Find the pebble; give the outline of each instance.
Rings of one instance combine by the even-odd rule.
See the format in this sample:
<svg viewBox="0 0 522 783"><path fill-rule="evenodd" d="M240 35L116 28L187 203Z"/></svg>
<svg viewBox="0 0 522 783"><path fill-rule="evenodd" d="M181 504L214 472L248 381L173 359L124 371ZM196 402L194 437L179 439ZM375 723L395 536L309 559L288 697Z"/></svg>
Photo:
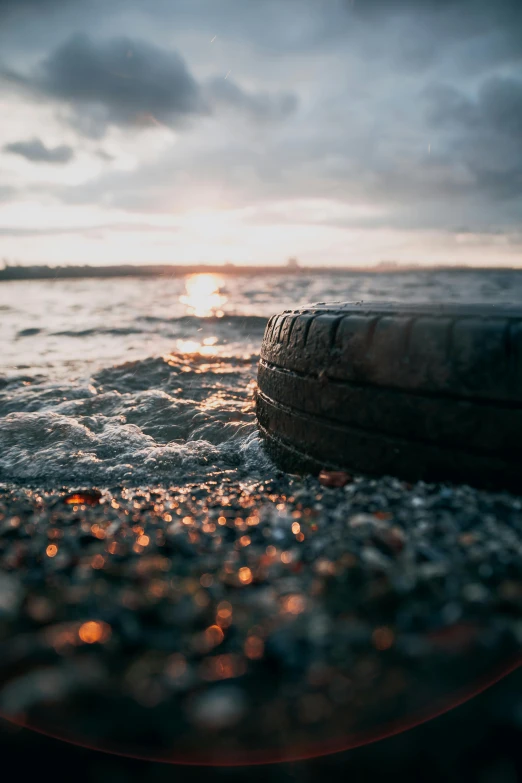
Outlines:
<svg viewBox="0 0 522 783"><path fill-rule="evenodd" d="M352 481L352 477L349 473L341 471L332 471L322 470L319 474L318 478L320 485L331 488L341 488L343 487Z"/></svg>
<svg viewBox="0 0 522 783"><path fill-rule="evenodd" d="M361 552L361 558L367 565L374 568L387 570L390 566L390 560L377 549L372 547L364 547Z"/></svg>
<svg viewBox="0 0 522 783"><path fill-rule="evenodd" d="M350 528L354 529L362 527L377 528L381 528L384 526L382 521L373 515L363 513L359 513L349 518L348 523Z"/></svg>
<svg viewBox="0 0 522 783"><path fill-rule="evenodd" d="M13 615L18 610L23 598L23 588L20 580L13 574L9 574L0 572L0 617L2 614L9 615Z"/></svg>
<svg viewBox="0 0 522 783"><path fill-rule="evenodd" d="M22 708L35 721L45 715L50 696L42 682L53 685L53 707L94 744L110 740L112 724L131 740L139 726L146 726L152 754L155 737L168 736L182 754L187 743L214 758L233 741L257 751L273 747L274 736L308 745L375 723L383 715L428 707L431 700L513 656L522 644L522 508L519 497L421 483L407 486L393 478L373 479L353 476L350 484L326 487L318 478L277 475L242 483L224 475L206 484L150 488L66 489L47 491L0 485L0 705L14 713ZM81 493L97 502L66 502Z"/></svg>
<svg viewBox="0 0 522 783"><path fill-rule="evenodd" d="M243 692L235 686L222 686L197 695L190 708L190 717L196 725L204 728L221 729L233 726L241 719L246 710L246 701Z"/></svg>

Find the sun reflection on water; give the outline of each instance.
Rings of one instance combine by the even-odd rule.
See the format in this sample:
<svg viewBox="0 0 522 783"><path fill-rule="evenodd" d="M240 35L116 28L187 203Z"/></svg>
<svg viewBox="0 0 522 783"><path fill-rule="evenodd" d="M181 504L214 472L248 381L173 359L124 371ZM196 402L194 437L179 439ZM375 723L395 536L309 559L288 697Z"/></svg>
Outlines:
<svg viewBox="0 0 522 783"><path fill-rule="evenodd" d="M179 339L176 341L176 345L179 351L184 354L199 354L203 356L213 356L216 352L215 345L217 341L217 338L214 337L210 338L206 338L201 342L189 339Z"/></svg>
<svg viewBox="0 0 522 783"><path fill-rule="evenodd" d="M185 282L186 293L180 296L180 300L188 309L191 314L202 318L214 316L221 317L224 315L222 308L227 300L227 298L221 294L220 289L223 283L222 277L209 273L203 274L195 274L188 277Z"/></svg>

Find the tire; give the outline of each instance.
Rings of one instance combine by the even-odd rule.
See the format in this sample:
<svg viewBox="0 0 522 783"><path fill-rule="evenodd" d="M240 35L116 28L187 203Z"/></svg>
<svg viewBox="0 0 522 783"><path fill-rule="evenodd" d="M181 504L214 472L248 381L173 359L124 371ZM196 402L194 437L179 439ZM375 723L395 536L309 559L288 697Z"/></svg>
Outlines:
<svg viewBox="0 0 522 783"><path fill-rule="evenodd" d="M450 481L489 488L521 489L522 454L522 307L411 304L321 303L274 315L268 322L262 345L258 377L257 408L258 425L270 454L285 470L318 472L321 468L353 470L368 474L388 474L409 480Z"/></svg>

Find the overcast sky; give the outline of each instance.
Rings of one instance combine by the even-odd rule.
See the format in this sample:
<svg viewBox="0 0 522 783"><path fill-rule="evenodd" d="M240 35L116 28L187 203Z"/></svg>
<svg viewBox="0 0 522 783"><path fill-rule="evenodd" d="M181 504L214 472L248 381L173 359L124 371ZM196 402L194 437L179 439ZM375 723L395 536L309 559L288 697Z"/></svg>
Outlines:
<svg viewBox="0 0 522 783"><path fill-rule="evenodd" d="M522 264L522 0L109 0L0 0L0 256L18 262L70 263L185 262L283 263L293 255L305 264L363 264L389 260L426 263Z"/></svg>

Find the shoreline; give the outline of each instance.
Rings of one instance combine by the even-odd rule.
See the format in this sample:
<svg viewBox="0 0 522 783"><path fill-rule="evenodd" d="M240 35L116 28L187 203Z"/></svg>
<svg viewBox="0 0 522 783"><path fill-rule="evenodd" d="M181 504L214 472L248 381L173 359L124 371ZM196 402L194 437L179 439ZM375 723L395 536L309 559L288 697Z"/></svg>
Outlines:
<svg viewBox="0 0 522 783"><path fill-rule="evenodd" d="M315 267L261 266L211 265L184 265L153 264L147 265L68 266L62 267L34 266L7 266L0 270L0 282L31 280L61 280L88 279L180 277L199 274L213 274L227 276L248 276L252 277L272 275L276 276L283 275L296 278L320 275L332 275L361 276L366 275L381 276L408 274L424 274L445 273L454 274L481 273L490 274L507 273L522 274L522 267L423 266L419 265L399 265L364 267Z"/></svg>

